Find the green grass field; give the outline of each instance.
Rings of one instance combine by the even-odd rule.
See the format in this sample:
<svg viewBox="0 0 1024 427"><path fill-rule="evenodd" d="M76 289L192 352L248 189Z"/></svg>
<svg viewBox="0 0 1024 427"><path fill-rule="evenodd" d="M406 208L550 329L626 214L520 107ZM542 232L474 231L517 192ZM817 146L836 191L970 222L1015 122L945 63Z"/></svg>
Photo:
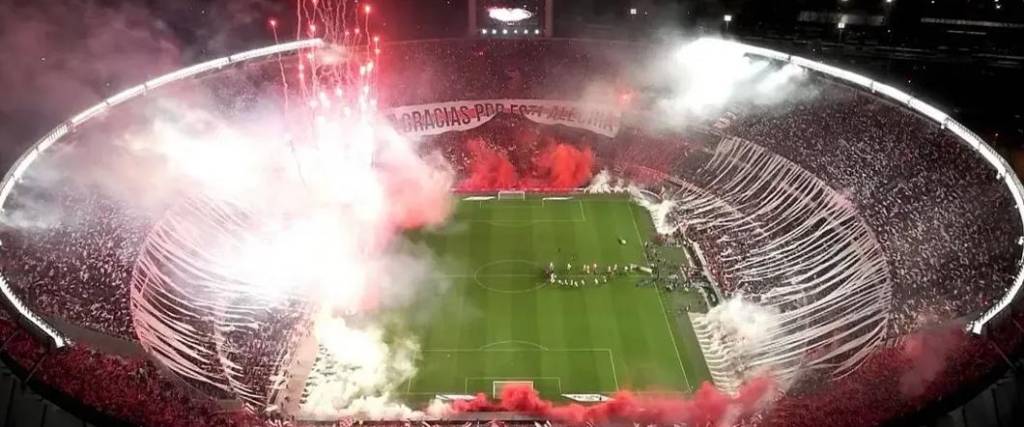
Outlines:
<svg viewBox="0 0 1024 427"><path fill-rule="evenodd" d="M558 399L562 393L609 393L622 389L688 393L710 378L688 318L667 312L673 299L690 298L677 292L669 294L651 286L637 287L644 274L614 275L608 283L572 288L549 284L542 272L553 261L561 277L593 279L594 275L583 275L578 264L623 265L631 263L646 264L643 241L654 232L648 213L625 198L608 196L575 196L569 200L543 200L536 196L525 200L459 201L452 219L444 229L414 233L410 239L430 247L441 258L442 271L450 286L430 298L438 298L431 311L410 322L423 347L418 374L401 390L409 400L426 399L440 393L462 394L479 392L492 393L496 381L530 381L545 398ZM564 273L567 264L574 264L573 270Z"/></svg>

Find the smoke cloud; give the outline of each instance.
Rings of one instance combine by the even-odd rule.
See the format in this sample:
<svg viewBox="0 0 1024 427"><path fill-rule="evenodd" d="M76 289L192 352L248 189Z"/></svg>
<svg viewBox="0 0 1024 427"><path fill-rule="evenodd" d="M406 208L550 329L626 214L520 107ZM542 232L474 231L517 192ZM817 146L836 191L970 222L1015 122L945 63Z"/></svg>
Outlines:
<svg viewBox="0 0 1024 427"><path fill-rule="evenodd" d="M140 109L140 123L115 123L123 109L111 112L108 125L129 127L107 136L114 140L108 151L69 150L40 161L27 176L25 186L41 194L73 178L158 217L164 209L191 194L227 202L255 219L243 233L221 236L243 242L223 264L201 266L240 280L257 294L300 293L313 302L316 340L348 370L327 379L307 410L312 413L357 414L372 417L414 417L417 413L393 402L392 391L414 375L419 344L407 337L388 337L388 327L371 315L378 309L400 307L412 301L425 286L439 286L429 252L402 242L402 230L441 225L451 211L448 189L455 185L452 170L437 154L419 155L404 138L382 123L333 122L317 129L315 141L303 141L270 99L245 114L217 114L212 101L199 94L197 99L156 101ZM28 143L51 125L125 87L188 63L205 52L183 52L181 36L147 9L127 2L110 6L87 0L34 0L0 8L0 46L7 54L0 81L7 91L0 101L0 114L19 127L2 129L5 136ZM722 41L694 41L650 77L670 88L674 97L659 104L668 111L710 115L731 101L769 102L791 96L802 72L795 68L778 70L745 58ZM508 388L499 403L478 400L454 406L461 412L497 408L525 411L569 422L624 420L697 423L747 415L775 386L770 380L752 381L737 397L725 396L705 384L691 400L648 399L624 391L608 404L557 406L539 399L534 391ZM456 186L467 191L506 188L572 189L590 182L595 160L589 148L558 142L547 143L525 165L518 165L482 140L467 141L472 158L469 177ZM58 222L68 223L72 212L55 209L53 201L41 196L21 198L21 206L8 212L3 221L13 227L49 227ZM250 21L263 18L234 2L227 11ZM226 47L232 43L208 33L195 33ZM20 126L22 117L30 118L31 126ZM187 288L188 283L165 283Z"/></svg>
<svg viewBox="0 0 1024 427"><path fill-rule="evenodd" d="M715 38L705 37L694 40L676 40L660 47L656 51L669 53L652 60L638 72L636 78L652 95L650 100L662 114L661 125L667 127L676 127L692 120L713 118L724 112L726 108L748 105L759 106L779 104L783 101L813 97L817 93L811 86L804 83L809 74L799 66L788 64L780 67L767 60L744 55L744 48L735 42Z"/></svg>
<svg viewBox="0 0 1024 427"><path fill-rule="evenodd" d="M774 310L744 299L741 295L724 301L710 310L707 315L706 319L731 341L736 343L736 348L742 355L757 351L771 339L778 332L781 321L780 314Z"/></svg>
<svg viewBox="0 0 1024 427"><path fill-rule="evenodd" d="M490 401L484 394L479 394L471 401L456 401L452 407L455 412L508 411L525 413L572 425L595 424L602 425L611 422L628 422L654 424L713 425L734 425L736 421L750 416L762 408L774 393L775 385L770 377L761 377L749 381L741 387L735 395L724 394L706 382L689 398L656 397L639 395L629 391L620 391L609 401L587 406L576 404L560 405L541 399L536 391L528 385L511 385L504 388L499 401Z"/></svg>
<svg viewBox="0 0 1024 427"><path fill-rule="evenodd" d="M594 156L589 147L580 148L570 144L554 141L550 141L536 152L526 164L516 165L510 159L509 154L491 146L483 138L472 138L466 142L466 150L470 156L467 176L459 183L457 189L465 191L475 191L505 189L536 189L561 190L578 188L590 181L593 172Z"/></svg>
<svg viewBox="0 0 1024 427"><path fill-rule="evenodd" d="M912 362L906 364L909 368L900 375L899 382L899 390L908 398L913 398L924 394L929 386L946 368L953 350L960 347L965 337L963 331L963 325L957 322L950 326L928 329L909 335L902 345L902 354Z"/></svg>
<svg viewBox="0 0 1024 427"><path fill-rule="evenodd" d="M411 144L381 122L359 120L322 123L315 140L288 145L283 138L266 138L267 123L273 123L277 115L192 128L201 130L182 136L180 126L158 122L154 127L155 138L146 142L167 158L167 165L210 198L229 201L255 220L255 225L214 239L230 242L228 250L202 266L214 277L223 277L243 283L230 289L262 295L301 295L314 313L315 345L298 346L298 354L288 371L307 377L308 400L296 410L305 416L327 418L348 415L371 417L416 415L390 398L393 391L414 375L419 346L412 336L390 336L390 328L376 317L380 310L401 308L427 287L441 286L429 250L403 243L401 231L411 228L441 225L451 210L449 191L455 179L450 167L436 154L419 155ZM327 355L316 360L300 355L319 349ZM157 316L137 312L137 325ZM193 252L194 248L162 248L161 252ZM254 129L240 129L238 123L262 123ZM187 283L170 283L161 286L191 286ZM145 345L149 335L139 332Z"/></svg>
<svg viewBox="0 0 1024 427"><path fill-rule="evenodd" d="M449 192L455 179L451 168L438 153L423 153L385 123L371 116L346 118L337 116L312 123L282 113L280 99L272 94L240 108L196 85L164 89L121 105L77 130L75 144L54 146L28 170L3 218L8 227L77 228L75 216L94 214L53 198L71 188L117 202L124 210L143 212L154 224L134 273L132 301L137 335L145 348L159 349L158 360L186 377L252 397L261 391L244 372L233 345L225 345L221 336L246 334L284 340L294 330L267 337L268 325L247 316L296 307L280 302L301 299L313 323L313 345L298 346L282 367L318 378L306 407L291 409L316 415L403 416L416 413L395 402L392 391L414 375L420 346L412 336L394 336L392 327L377 316L382 310L399 308L416 300L418 293L443 285L429 249L406 242L401 232L413 228L438 226L446 221L452 206ZM313 353L321 349L333 358L335 370L315 369ZM181 355L203 354L206 348L218 348L218 357L202 361ZM167 309L210 314L184 319L170 315ZM242 94L263 91L226 77L224 84L241 85ZM190 266L178 271L167 266L176 259ZM196 330L196 335L171 337L173 331ZM149 299L172 296L173 307ZM258 310L237 310L240 302ZM298 401L301 385L295 386L293 400ZM258 397L248 401L258 407Z"/></svg>
<svg viewBox="0 0 1024 427"><path fill-rule="evenodd" d="M102 3L86 0L35 0L6 2L0 10L0 47L5 53L4 66L0 68L0 87L5 87L5 94L0 100L0 116L9 119L0 121L5 137L24 142L22 148L50 127L118 89L143 80L148 76L174 68L181 64L181 54L175 35L146 9L136 3Z"/></svg>
<svg viewBox="0 0 1024 427"><path fill-rule="evenodd" d="M55 124L121 90L150 78L199 61L267 44L270 39L265 28L267 16L284 16L288 3L262 0L246 0L223 2L142 2L127 0L8 0L0 8L0 47L5 53L4 66L0 68L0 86L5 90L0 102L0 132L11 152L0 152L0 161L10 162L25 147Z"/></svg>
<svg viewBox="0 0 1024 427"><path fill-rule="evenodd" d="M676 205L676 201L669 199L660 199L660 197L651 197L654 193L646 193L636 185L620 178L614 177L605 169L594 176L584 191L593 194L621 193L629 194L636 203L647 210L651 217L656 230L659 234L667 236L672 234L679 228L678 224L671 221L669 215Z"/></svg>

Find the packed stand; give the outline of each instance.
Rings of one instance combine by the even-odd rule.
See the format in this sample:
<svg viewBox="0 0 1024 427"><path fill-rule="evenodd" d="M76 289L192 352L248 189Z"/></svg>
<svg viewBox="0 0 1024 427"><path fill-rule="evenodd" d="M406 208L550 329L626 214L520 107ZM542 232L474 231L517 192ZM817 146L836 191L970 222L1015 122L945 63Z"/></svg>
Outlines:
<svg viewBox="0 0 1024 427"><path fill-rule="evenodd" d="M1016 313L1012 318L994 325L986 335L975 335L964 332L962 325L955 322L915 332L873 354L860 369L845 377L831 381L829 387L819 388L809 393L791 392L770 407L763 420L763 426L809 427L826 425L838 427L872 425L890 423L931 407L942 399L958 400L958 393L972 390L971 385L977 385L994 372L998 373L1009 367L1003 355L1019 353L1024 337L1016 323L1024 320L1024 315Z"/></svg>
<svg viewBox="0 0 1024 427"><path fill-rule="evenodd" d="M3 272L8 282L27 305L40 314L59 317L70 322L125 339L134 339L130 309L130 280L135 259L150 225L147 217L96 191L71 185L54 187L54 193L44 196L52 198L54 205L46 207L53 217L36 223L6 228L2 233ZM14 193L11 204L28 203L41 195Z"/></svg>
<svg viewBox="0 0 1024 427"><path fill-rule="evenodd" d="M1001 297L1011 285L1021 251L1015 236L1021 236L1020 221L1008 189L981 157L936 123L848 87L822 81L821 92L812 100L768 108L753 106L727 131L762 145L794 161L824 181L855 205L860 215L874 231L887 257L895 295L896 332L904 332L918 324L917 313L928 313L939 318L954 318L984 309Z"/></svg>
<svg viewBox="0 0 1024 427"><path fill-rule="evenodd" d="M248 414L240 412L225 413L217 408L213 402L198 400L192 397L183 389L167 380L152 363L141 359L123 359L116 356L98 353L77 344L45 355L34 374L33 380L41 382L111 417L141 426L181 427L202 426L251 426L262 425L262 421ZM26 333L18 331L15 336L17 326L7 321L0 321L0 334L9 341L5 349L6 355L23 368L28 369L44 356L43 347Z"/></svg>

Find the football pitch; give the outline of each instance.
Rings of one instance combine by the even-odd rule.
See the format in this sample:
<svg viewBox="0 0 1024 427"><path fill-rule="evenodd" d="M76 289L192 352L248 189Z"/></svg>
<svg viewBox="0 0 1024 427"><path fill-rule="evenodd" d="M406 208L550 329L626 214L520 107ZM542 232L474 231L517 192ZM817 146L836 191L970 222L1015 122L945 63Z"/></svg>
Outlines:
<svg viewBox="0 0 1024 427"><path fill-rule="evenodd" d="M644 242L654 231L648 212L622 196L571 196L555 200L532 196L524 200L463 200L458 202L452 219L441 229L413 233L409 238L430 248L439 257L442 278L449 285L425 301L432 309L411 322L413 331L420 339L422 354L416 375L399 390L409 400L425 400L437 394L493 394L508 382L529 382L546 398L559 399L562 394L612 393L621 389L676 393L693 391L710 377L688 317L667 309L673 296L654 286L636 286L649 275L640 271L606 274L608 266L647 265ZM558 279L587 283L576 287L552 284L545 272L553 262ZM582 264L597 264L597 273L583 271Z"/></svg>

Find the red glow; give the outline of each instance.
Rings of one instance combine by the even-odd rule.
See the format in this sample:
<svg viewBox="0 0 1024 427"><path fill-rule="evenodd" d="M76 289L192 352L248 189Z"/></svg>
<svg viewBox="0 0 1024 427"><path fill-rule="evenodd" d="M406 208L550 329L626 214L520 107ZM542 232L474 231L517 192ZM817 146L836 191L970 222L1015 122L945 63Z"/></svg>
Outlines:
<svg viewBox="0 0 1024 427"><path fill-rule="evenodd" d="M364 10L367 14L371 13L371 5L368 4L364 6Z"/></svg>
<svg viewBox="0 0 1024 427"><path fill-rule="evenodd" d="M270 27L275 27L277 26L277 22L276 19L272 18L268 20Z"/></svg>
<svg viewBox="0 0 1024 427"><path fill-rule="evenodd" d="M629 105L632 102L634 94L631 92L625 92L620 95L619 100L619 104L623 106Z"/></svg>
<svg viewBox="0 0 1024 427"><path fill-rule="evenodd" d="M593 154L589 147L579 148L573 145L549 140L548 145L537 151L527 165L515 166L506 153L493 148L480 138L475 138L467 141L467 150L471 157L469 176L458 185L458 189L472 191L516 188L527 189L572 189L586 184L592 176L593 162Z"/></svg>
<svg viewBox="0 0 1024 427"><path fill-rule="evenodd" d="M507 411L537 415L571 425L595 424L602 425L617 421L628 421L638 423L700 425L731 425L739 418L747 417L755 413L775 388L775 382L769 378L756 378L741 386L736 395L732 396L721 392L706 382L689 398L654 397L640 396L628 391L617 392L610 401L586 406L578 404L558 405L540 398L537 392L529 386L515 385L505 387L502 391L500 400L494 403L481 394L471 401L456 401L452 407L458 412Z"/></svg>
<svg viewBox="0 0 1024 427"><path fill-rule="evenodd" d="M498 152L492 148L481 138L475 138L467 141L467 150L471 155L470 176L458 185L461 190L477 190L501 188L515 188L519 180L518 172L505 153Z"/></svg>

